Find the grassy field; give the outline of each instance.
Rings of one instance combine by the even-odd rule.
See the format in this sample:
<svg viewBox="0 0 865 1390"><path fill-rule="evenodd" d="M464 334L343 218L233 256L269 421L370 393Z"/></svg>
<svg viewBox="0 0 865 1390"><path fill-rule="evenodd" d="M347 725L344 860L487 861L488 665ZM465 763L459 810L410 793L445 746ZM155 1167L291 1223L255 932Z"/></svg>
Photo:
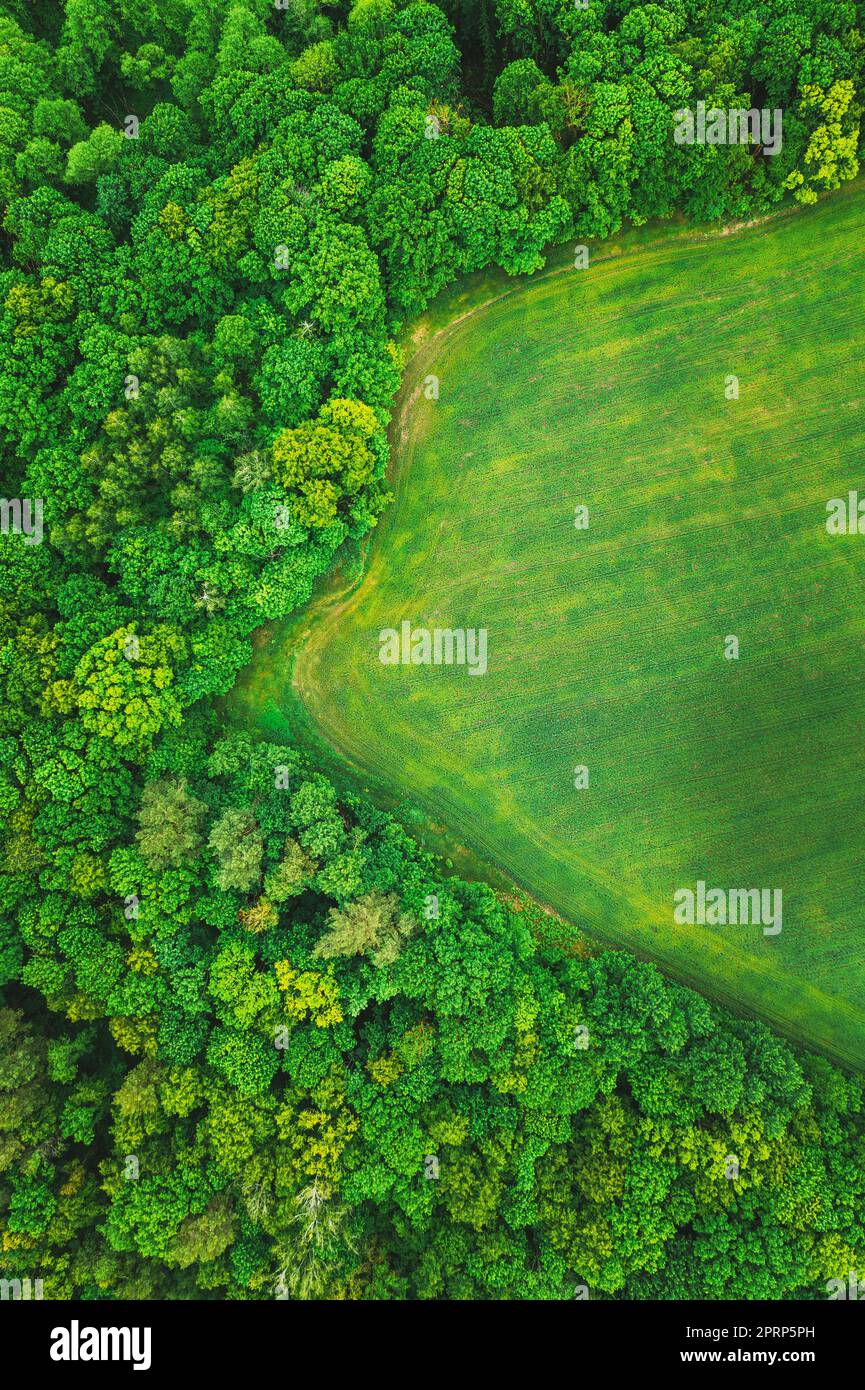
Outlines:
<svg viewBox="0 0 865 1390"><path fill-rule="evenodd" d="M591 934L655 959L669 972L857 1066L865 1063L865 535L828 536L825 503L865 484L865 193L859 187L793 216L726 235L638 235L597 251L586 271L563 265L510 289L499 279L454 296L419 325L394 430L396 503L376 536L363 580L339 601L324 595L291 643L269 642L240 695L262 716L295 688L321 734L353 764L425 807L432 819ZM473 678L465 667L382 665L378 633L407 619L415 626L487 629L488 673ZM782 889L783 930L767 937L759 925L675 925L672 896L702 879L711 887ZM440 380L437 401L417 389L432 373ZM725 638L738 637L739 660L725 659ZM725 398L725 379L739 377L739 400ZM589 767L589 787L573 786L578 764ZM573 525L577 505L588 506L588 529Z"/></svg>

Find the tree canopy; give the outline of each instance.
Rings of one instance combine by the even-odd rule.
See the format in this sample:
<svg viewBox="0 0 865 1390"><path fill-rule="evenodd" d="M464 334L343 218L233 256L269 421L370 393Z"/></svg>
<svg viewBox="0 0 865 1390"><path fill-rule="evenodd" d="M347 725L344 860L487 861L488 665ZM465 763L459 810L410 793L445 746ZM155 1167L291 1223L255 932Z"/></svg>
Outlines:
<svg viewBox="0 0 865 1390"><path fill-rule="evenodd" d="M793 1049L761 1024L738 1019L624 953L602 952L531 906L450 874L368 799L338 788L293 743L226 730L218 704L250 657L253 632L302 608L337 555L353 558L389 503L387 425L401 373L404 326L456 277L495 265L514 275L540 268L551 243L605 236L652 218L724 219L763 214L785 199L808 203L856 175L861 147L862 5L849 0L597 0L585 9L557 0L361 0L338 6L258 0L38 0L0 5L0 440L4 495L43 499L45 540L0 536L0 1229L2 1277L42 1276L47 1297L570 1298L583 1285L604 1297L801 1297L865 1261L865 1116L862 1079ZM751 146L676 146L674 112L696 104L784 109L784 146L771 160Z"/></svg>

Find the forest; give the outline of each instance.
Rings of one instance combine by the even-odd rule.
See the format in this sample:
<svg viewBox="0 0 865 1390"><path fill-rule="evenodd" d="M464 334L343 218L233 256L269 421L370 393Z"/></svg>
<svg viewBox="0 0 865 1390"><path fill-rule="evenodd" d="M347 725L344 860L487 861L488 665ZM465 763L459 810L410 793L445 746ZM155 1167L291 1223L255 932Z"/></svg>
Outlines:
<svg viewBox="0 0 865 1390"><path fill-rule="evenodd" d="M560 0L340 0L2 0L0 11L0 482L4 502L41 503L37 542L4 506L0 555L0 1280L41 1279L49 1299L637 1299L825 1297L826 1283L865 1265L865 1108L862 1076L784 1042L766 1023L734 1015L625 951L605 950L526 900L456 876L370 797L338 789L309 751L227 723L221 702L252 658L254 633L308 605L317 580L360 549L390 504L388 429L413 319L458 278L495 266L512 276L541 270L551 245L599 240L654 220L728 223L830 196L860 170L864 5L847 0L593 0L585 7ZM784 110L783 143L769 160L749 145L677 145L674 113L695 105Z"/></svg>

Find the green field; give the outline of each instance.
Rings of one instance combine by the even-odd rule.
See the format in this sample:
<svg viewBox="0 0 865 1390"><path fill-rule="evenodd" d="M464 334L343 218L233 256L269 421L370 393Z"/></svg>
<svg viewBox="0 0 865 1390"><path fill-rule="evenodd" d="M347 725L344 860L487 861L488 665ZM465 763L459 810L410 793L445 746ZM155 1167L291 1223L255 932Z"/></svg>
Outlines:
<svg viewBox="0 0 865 1390"><path fill-rule="evenodd" d="M424 807L454 837L509 873L535 896L601 939L635 949L689 982L859 1066L865 1063L865 535L828 536L825 503L865 483L865 248L865 193L858 187L807 211L725 235L637 235L599 250L586 271L564 264L515 286L475 286L458 297L420 324L394 428L396 502L375 537L364 579L349 595L316 604L292 668L278 639L260 652L244 698L294 686L322 735L358 768ZM407 619L415 626L487 629L488 674L472 678L465 667L381 665L378 633ZM720 888L781 888L784 930L766 937L759 926L676 926L673 893L698 881ZM428 400L417 387L432 373L440 380L439 400ZM739 660L724 659L725 637L739 638ZM739 400L724 397L728 374L740 378ZM589 787L574 789L575 766L589 767ZM589 507L588 530L573 526L579 504Z"/></svg>

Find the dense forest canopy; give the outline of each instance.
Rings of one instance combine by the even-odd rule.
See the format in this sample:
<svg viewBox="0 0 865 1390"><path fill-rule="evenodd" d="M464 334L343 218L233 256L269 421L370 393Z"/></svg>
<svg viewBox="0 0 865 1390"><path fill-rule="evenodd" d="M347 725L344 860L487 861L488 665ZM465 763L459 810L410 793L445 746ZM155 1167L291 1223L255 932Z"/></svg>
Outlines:
<svg viewBox="0 0 865 1390"><path fill-rule="evenodd" d="M862 1079L795 1053L761 1024L738 1020L623 953L597 953L527 908L444 874L392 818L335 788L297 749L225 729L216 702L249 659L254 629L302 607L338 552L357 546L388 506L386 426L402 370L401 330L446 284L486 266L533 272L553 242L599 238L652 218L733 219L762 215L786 199L809 203L857 174L863 80L862 5L848 0L593 0L585 7L560 0L368 0L321 6L310 0L23 0L0 5L0 440L3 498L41 502L40 534L5 525L0 541L0 984L0 1278L43 1278L46 1297L445 1298L820 1296L825 1283L865 1262L865 1117ZM752 146L677 146L674 112L698 103L783 110L784 144L771 160Z"/></svg>

